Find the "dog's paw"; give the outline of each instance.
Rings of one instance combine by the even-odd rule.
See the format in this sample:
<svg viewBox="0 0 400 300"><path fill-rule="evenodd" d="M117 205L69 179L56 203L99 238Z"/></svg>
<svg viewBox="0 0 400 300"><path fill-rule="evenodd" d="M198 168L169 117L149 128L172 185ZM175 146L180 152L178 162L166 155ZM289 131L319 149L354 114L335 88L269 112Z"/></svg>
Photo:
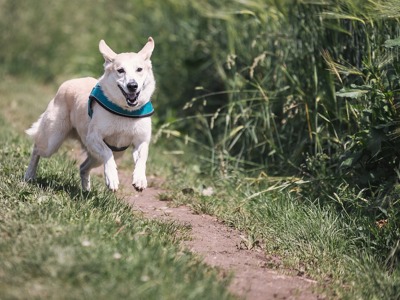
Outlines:
<svg viewBox="0 0 400 300"><path fill-rule="evenodd" d="M118 176L107 176L106 174L106 184L109 189L114 192L118 190L119 182Z"/></svg>
<svg viewBox="0 0 400 300"><path fill-rule="evenodd" d="M26 182L31 182L35 180L36 178L36 171L34 168L32 171L32 168L28 168L28 169L24 175L23 180Z"/></svg>
<svg viewBox="0 0 400 300"><path fill-rule="evenodd" d="M146 176L138 176L134 174L132 184L136 191L141 192L145 189L147 188L147 181Z"/></svg>
<svg viewBox="0 0 400 300"><path fill-rule="evenodd" d="M24 174L23 180L26 182L31 182L35 180L36 178L36 176L28 173L28 172Z"/></svg>
<svg viewBox="0 0 400 300"><path fill-rule="evenodd" d="M90 177L90 175L85 175L85 176L81 174L81 180L82 190L88 192L91 190Z"/></svg>
<svg viewBox="0 0 400 300"><path fill-rule="evenodd" d="M114 167L110 167L106 165L105 166L105 179L107 187L114 192L118 190L119 182L118 173L116 168Z"/></svg>
<svg viewBox="0 0 400 300"><path fill-rule="evenodd" d="M118 177L115 178L106 176L106 184L109 189L114 192L118 190L119 182L119 181Z"/></svg>

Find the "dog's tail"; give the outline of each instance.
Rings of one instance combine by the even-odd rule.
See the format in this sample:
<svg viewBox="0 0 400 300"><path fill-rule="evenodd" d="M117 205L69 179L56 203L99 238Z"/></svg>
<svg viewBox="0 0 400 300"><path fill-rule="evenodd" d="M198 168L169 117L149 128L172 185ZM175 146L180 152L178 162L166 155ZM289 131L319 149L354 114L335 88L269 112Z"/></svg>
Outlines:
<svg viewBox="0 0 400 300"><path fill-rule="evenodd" d="M31 137L32 139L36 139L35 138L39 130L39 128L41 124L43 117L44 113L43 113L38 120L34 123L33 123L31 127L25 131L27 135Z"/></svg>

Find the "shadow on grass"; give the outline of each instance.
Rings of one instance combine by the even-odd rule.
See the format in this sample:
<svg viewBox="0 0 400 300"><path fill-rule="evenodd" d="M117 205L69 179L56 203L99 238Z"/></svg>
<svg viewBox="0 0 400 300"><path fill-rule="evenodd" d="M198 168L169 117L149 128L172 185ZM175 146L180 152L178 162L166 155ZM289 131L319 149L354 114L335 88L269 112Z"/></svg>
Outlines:
<svg viewBox="0 0 400 300"><path fill-rule="evenodd" d="M66 178L59 174L52 174L45 177L40 176L32 183L36 186L51 193L58 194L62 197L67 198L68 201L72 201L77 204L99 209L103 211L111 211L121 206L121 202L115 194L104 188L99 185L92 186L92 190L88 192L81 189L80 181L74 177ZM127 205L125 209L130 210Z"/></svg>
<svg viewBox="0 0 400 300"><path fill-rule="evenodd" d="M49 191L56 193L66 193L71 200L79 201L80 200L87 200L90 198L96 198L100 197L103 198L107 195L109 198L113 193L108 193L103 189L99 189L93 188L92 191L83 191L81 187L80 181L75 178L67 177L62 176L62 174L51 174L44 176L40 176L34 181L32 183L41 189Z"/></svg>

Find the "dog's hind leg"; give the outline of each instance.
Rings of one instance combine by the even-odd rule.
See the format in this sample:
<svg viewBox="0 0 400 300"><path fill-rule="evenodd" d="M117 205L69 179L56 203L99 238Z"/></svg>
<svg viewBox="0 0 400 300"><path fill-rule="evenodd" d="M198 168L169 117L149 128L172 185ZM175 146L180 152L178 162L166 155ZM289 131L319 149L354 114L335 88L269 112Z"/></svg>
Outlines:
<svg viewBox="0 0 400 300"><path fill-rule="evenodd" d="M40 157L38 153L36 145L34 145L33 151L32 151L30 163L29 162L28 168L24 176L24 180L27 182L34 180L36 177L36 173Z"/></svg>
<svg viewBox="0 0 400 300"><path fill-rule="evenodd" d="M25 132L34 140L34 145L29 165L24 177L24 181L32 181L35 177L40 157L49 157L57 151L72 129L69 119L65 118L65 113L63 114L62 107L54 107L54 101L51 101L45 113L42 114L38 121L33 124L31 128ZM53 112L55 109L56 113Z"/></svg>
<svg viewBox="0 0 400 300"><path fill-rule="evenodd" d="M82 188L85 191L90 191L91 187L90 186L90 173L91 169L95 168L101 165L103 163L89 154L88 155L88 156L84 162L80 165L80 173Z"/></svg>
<svg viewBox="0 0 400 300"><path fill-rule="evenodd" d="M46 158L49 157L57 151L68 134L67 130L61 131L63 130L59 130L54 132L58 133L50 136L48 140L44 140L42 136L37 136L33 139L35 139L35 143L32 152L30 162L24 177L24 180L28 182L35 179L39 161L41 156Z"/></svg>

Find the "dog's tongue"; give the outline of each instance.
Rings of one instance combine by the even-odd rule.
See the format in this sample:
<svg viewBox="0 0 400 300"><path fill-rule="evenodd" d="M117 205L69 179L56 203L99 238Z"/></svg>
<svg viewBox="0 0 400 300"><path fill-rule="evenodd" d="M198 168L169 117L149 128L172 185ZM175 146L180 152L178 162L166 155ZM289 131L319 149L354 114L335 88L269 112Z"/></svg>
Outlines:
<svg viewBox="0 0 400 300"><path fill-rule="evenodd" d="M135 101L137 97L136 98L136 94L127 94L127 99L132 102L134 102Z"/></svg>
<svg viewBox="0 0 400 300"><path fill-rule="evenodd" d="M136 99L137 101L137 96L139 96L135 93L136 94L128 94L127 93L126 98L128 105L133 106L135 106L137 104Z"/></svg>

